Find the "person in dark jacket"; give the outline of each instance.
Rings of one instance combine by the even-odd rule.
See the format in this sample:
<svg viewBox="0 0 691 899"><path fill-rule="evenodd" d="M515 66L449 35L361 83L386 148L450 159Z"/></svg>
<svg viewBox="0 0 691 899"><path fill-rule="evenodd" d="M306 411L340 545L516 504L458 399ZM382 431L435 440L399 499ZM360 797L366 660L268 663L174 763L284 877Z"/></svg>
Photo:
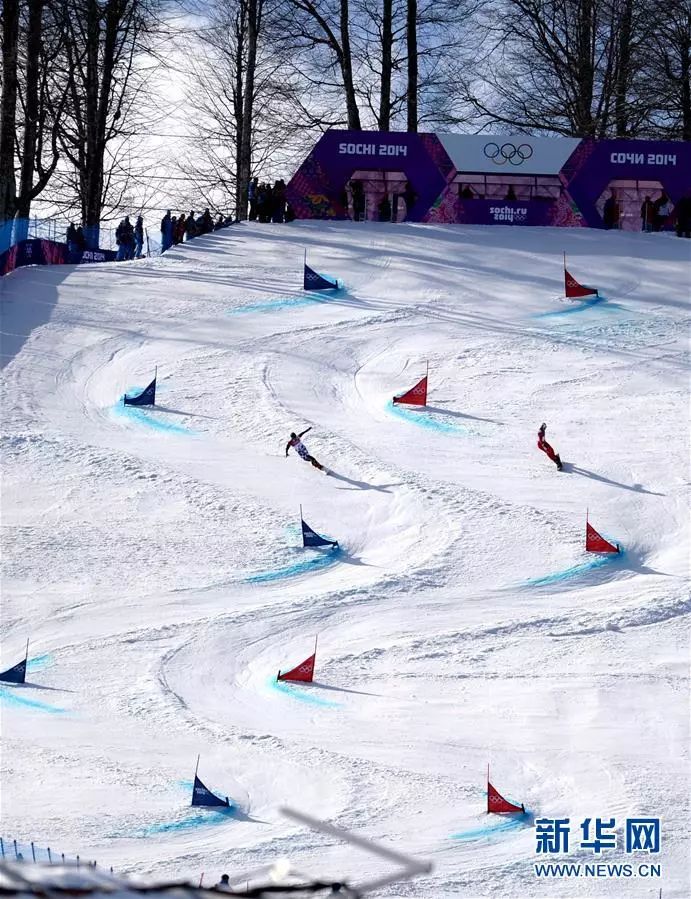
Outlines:
<svg viewBox="0 0 691 899"><path fill-rule="evenodd" d="M194 210L191 210L185 222L185 236L187 241L193 239L197 234L197 227L195 217Z"/></svg>
<svg viewBox="0 0 691 899"><path fill-rule="evenodd" d="M185 233L185 216L181 213L178 217L176 228L175 237L175 243L179 244L183 242Z"/></svg>
<svg viewBox="0 0 691 899"><path fill-rule="evenodd" d="M257 197L259 186L258 177L254 177L249 183L248 188L249 214L249 220L254 222L257 218Z"/></svg>
<svg viewBox="0 0 691 899"><path fill-rule="evenodd" d="M283 223L285 218L286 188L285 183L282 179L278 179L275 183L273 189L273 198L272 221L275 223Z"/></svg>
<svg viewBox="0 0 691 899"><path fill-rule="evenodd" d="M642 203L640 212L642 225L642 231L647 232L651 232L653 229L655 217L655 209L650 197L651 196L646 196L644 202Z"/></svg>
<svg viewBox="0 0 691 899"><path fill-rule="evenodd" d="M213 220L208 207L206 207L202 215L201 220L201 233L211 233L213 230Z"/></svg>
<svg viewBox="0 0 691 899"><path fill-rule="evenodd" d="M116 241L118 245L118 249L116 261L128 260L132 258L134 249L134 231L127 215L120 223L116 231Z"/></svg>
<svg viewBox="0 0 691 899"><path fill-rule="evenodd" d="M410 181L406 181L405 187L403 193L403 195L406 207L406 219L410 221L413 207L414 207L417 196Z"/></svg>
<svg viewBox="0 0 691 899"><path fill-rule="evenodd" d="M391 221L392 211L391 203L388 194L384 194L378 205L379 219L380 222L384 222Z"/></svg>
<svg viewBox="0 0 691 899"><path fill-rule="evenodd" d="M619 220L619 206L617 200L615 191L611 190L610 195L605 201L603 209L603 222L606 229L614 229L618 228Z"/></svg>
<svg viewBox="0 0 691 899"><path fill-rule="evenodd" d="M78 252L83 253L86 249L86 237L83 230L83 227L80 225L76 230L76 234L75 239L76 245Z"/></svg>
<svg viewBox="0 0 691 899"><path fill-rule="evenodd" d="M144 231L143 218L140 214L137 218L134 229L134 257L138 259L142 258L142 253L144 237Z"/></svg>
<svg viewBox="0 0 691 899"><path fill-rule="evenodd" d="M171 217L171 211L169 209L161 220L161 252L163 253L168 249L169 249L173 242L173 229Z"/></svg>
<svg viewBox="0 0 691 899"><path fill-rule="evenodd" d="M679 199L676 209L677 218L675 231L678 237L691 238L691 195L686 195Z"/></svg>
<svg viewBox="0 0 691 899"><path fill-rule="evenodd" d="M363 184L361 181L351 180L350 185L352 198L353 212L353 217L354 221L363 221L366 215L366 198Z"/></svg>
<svg viewBox="0 0 691 899"><path fill-rule="evenodd" d="M78 252L77 241L77 231L73 222L69 224L66 234L66 242L69 254L75 254Z"/></svg>

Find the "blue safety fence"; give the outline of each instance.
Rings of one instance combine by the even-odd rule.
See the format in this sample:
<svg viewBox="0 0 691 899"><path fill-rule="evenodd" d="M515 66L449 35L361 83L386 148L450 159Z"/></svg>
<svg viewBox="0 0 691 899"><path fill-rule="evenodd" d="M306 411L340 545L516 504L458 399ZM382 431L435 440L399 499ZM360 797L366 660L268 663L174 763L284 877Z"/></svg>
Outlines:
<svg viewBox="0 0 691 899"><path fill-rule="evenodd" d="M83 859L79 855L69 856L53 849L40 847L33 841L25 842L0 837L0 860L7 861L49 864L96 868L98 864L94 861Z"/></svg>
<svg viewBox="0 0 691 899"><path fill-rule="evenodd" d="M13 219L0 223L0 253L27 239L43 239L56 242L65 242L70 221L59 218L44 218L32 217L25 219ZM114 228L107 226L101 226L98 231L98 246L102 249L117 249Z"/></svg>

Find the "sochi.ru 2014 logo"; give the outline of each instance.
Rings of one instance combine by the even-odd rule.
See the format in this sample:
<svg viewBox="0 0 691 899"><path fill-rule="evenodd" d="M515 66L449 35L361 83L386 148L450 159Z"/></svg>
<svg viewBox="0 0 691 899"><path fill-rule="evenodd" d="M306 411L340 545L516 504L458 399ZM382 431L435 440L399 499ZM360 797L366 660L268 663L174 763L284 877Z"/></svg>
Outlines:
<svg viewBox="0 0 691 899"><path fill-rule="evenodd" d="M497 165L503 165L508 162L514 166L518 166L533 156L533 149L530 144L524 143L517 146L512 143L505 143L501 146L494 142L490 142L485 145L483 152L485 156Z"/></svg>

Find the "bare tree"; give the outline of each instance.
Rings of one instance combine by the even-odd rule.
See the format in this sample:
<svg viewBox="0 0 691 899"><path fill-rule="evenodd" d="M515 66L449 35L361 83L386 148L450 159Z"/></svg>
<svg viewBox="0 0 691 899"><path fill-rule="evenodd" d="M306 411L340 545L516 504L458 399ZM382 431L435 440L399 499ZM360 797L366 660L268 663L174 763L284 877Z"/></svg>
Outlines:
<svg viewBox="0 0 691 899"><path fill-rule="evenodd" d="M14 217L15 207L16 189L14 167L14 147L16 127L16 116L18 81L19 0L4 0L2 23L2 93L0 107L0 224Z"/></svg>
<svg viewBox="0 0 691 899"><path fill-rule="evenodd" d="M18 141L19 177L15 216L21 222L29 219L32 201L42 193L55 171L59 160L58 137L58 126L67 93L55 77L55 66L63 47L62 33L54 16L55 9L50 0L27 0L27 13L25 31L25 59L19 94L23 114L21 134Z"/></svg>
<svg viewBox="0 0 691 899"><path fill-rule="evenodd" d="M417 37L418 19L418 5L417 0L407 0L406 40L407 50L407 131L415 133L418 129L418 41Z"/></svg>
<svg viewBox="0 0 691 899"><path fill-rule="evenodd" d="M362 130L354 73L353 50L351 44L352 27L349 0L285 0L284 23L280 34L273 34L277 51L293 58L293 63L299 71L307 102L301 104L307 126L314 127L332 127L344 123L350 130ZM329 101L330 97L337 102L336 108ZM317 102L309 103L310 95Z"/></svg>
<svg viewBox="0 0 691 899"><path fill-rule="evenodd" d="M238 218L246 217L248 183L253 174L272 168L272 158L285 158L286 132L295 101L291 71L267 39L268 28L278 27L277 17L278 5L274 0L220 0L203 10L205 27L201 28L187 55L186 64L191 76L187 96L192 110L190 133L185 142L189 149L180 162L180 170L189 177L197 201L201 196L210 207L227 210L230 199Z"/></svg>
<svg viewBox="0 0 691 899"><path fill-rule="evenodd" d="M84 231L90 246L97 246L102 211L110 196L114 206L119 206L133 174L127 156L130 150L128 141L142 126L142 102L145 86L145 75L140 63L144 54L150 50L160 0L63 0L62 25L65 37L65 66L63 72L67 87L67 100L60 124L60 145L74 170L74 181L67 175L66 184L76 184Z"/></svg>
<svg viewBox="0 0 691 899"><path fill-rule="evenodd" d="M691 140L691 0L669 0L663 5L655 4L648 19L649 31L649 76L654 92L652 103L654 111L652 134L674 139Z"/></svg>

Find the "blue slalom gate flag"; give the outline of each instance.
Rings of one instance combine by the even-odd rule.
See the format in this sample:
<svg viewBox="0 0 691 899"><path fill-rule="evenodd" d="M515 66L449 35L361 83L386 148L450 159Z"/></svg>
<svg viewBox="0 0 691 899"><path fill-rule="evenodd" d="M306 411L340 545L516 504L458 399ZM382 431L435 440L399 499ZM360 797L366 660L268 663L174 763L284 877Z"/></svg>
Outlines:
<svg viewBox="0 0 691 899"><path fill-rule="evenodd" d="M0 673L0 680L6 682L20 684L25 683L27 660L23 658L23 660L5 671Z"/></svg>
<svg viewBox="0 0 691 899"><path fill-rule="evenodd" d="M144 389L142 393L137 396L132 397L124 396L123 401L125 405L138 406L155 405L156 378L155 376L151 383Z"/></svg>
<svg viewBox="0 0 691 899"><path fill-rule="evenodd" d="M303 542L303 547L319 547L326 546L337 547L339 542L326 539L318 534L311 528L307 525L305 521L301 519Z"/></svg>
<svg viewBox="0 0 691 899"><path fill-rule="evenodd" d="M195 774L191 806L206 807L222 807L227 808L230 806L228 798L223 799L211 792Z"/></svg>
<svg viewBox="0 0 691 899"><path fill-rule="evenodd" d="M337 289L339 284L324 277L312 269L305 263L304 266L304 290L314 290Z"/></svg>

